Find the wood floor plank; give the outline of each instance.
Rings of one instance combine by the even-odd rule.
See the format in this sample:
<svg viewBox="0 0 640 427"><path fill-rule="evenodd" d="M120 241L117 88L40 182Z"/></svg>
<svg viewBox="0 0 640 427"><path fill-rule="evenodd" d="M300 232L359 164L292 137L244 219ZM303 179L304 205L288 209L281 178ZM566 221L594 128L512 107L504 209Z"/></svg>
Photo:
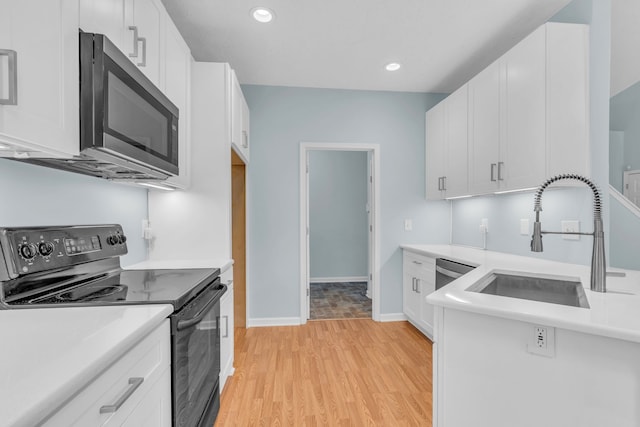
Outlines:
<svg viewBox="0 0 640 427"><path fill-rule="evenodd" d="M241 329L235 330L235 374L229 378L221 397L221 407L215 426L415 426L428 427L432 425L432 343L407 322L378 323L366 318L309 322L303 326Z"/></svg>

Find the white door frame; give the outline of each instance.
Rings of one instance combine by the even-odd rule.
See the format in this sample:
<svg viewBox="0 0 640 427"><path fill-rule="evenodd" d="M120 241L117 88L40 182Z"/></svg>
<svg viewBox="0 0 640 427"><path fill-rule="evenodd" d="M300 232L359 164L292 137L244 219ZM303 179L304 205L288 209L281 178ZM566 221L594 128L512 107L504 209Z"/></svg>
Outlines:
<svg viewBox="0 0 640 427"><path fill-rule="evenodd" d="M308 231L308 164L309 152L314 150L327 151L359 151L370 152L373 157L372 184L372 193L373 197L372 208L373 260L369 267L372 286L372 319L380 322L380 189L380 144L338 143L319 143L301 142L300 147L300 159L299 163L300 179L300 323L305 324L309 318L308 293L310 278L309 264Z"/></svg>

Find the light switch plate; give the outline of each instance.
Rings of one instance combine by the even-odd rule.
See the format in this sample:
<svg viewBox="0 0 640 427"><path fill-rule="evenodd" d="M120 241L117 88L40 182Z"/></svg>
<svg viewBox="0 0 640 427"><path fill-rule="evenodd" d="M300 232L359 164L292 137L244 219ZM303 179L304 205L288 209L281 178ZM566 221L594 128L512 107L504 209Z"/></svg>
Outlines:
<svg viewBox="0 0 640 427"><path fill-rule="evenodd" d="M412 220L410 219L405 219L404 222L404 230L407 231L412 231Z"/></svg>
<svg viewBox="0 0 640 427"><path fill-rule="evenodd" d="M562 220L561 223L561 232L580 232L579 220ZM566 240L580 240L580 235L576 235L562 234L562 238Z"/></svg>

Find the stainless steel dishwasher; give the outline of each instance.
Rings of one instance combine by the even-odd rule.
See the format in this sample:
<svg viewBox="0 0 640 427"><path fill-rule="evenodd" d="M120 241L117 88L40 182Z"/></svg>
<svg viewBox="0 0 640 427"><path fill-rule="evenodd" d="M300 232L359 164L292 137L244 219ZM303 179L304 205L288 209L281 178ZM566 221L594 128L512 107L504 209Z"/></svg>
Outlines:
<svg viewBox="0 0 640 427"><path fill-rule="evenodd" d="M435 270L436 272L435 289L437 290L448 284L458 278L476 268L476 266L469 265L443 258L437 258Z"/></svg>

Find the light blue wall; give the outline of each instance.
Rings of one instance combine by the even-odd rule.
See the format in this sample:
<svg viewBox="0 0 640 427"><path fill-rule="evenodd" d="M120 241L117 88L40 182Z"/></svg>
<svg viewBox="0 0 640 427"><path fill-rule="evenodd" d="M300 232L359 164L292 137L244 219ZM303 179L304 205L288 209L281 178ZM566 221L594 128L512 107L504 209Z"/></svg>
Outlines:
<svg viewBox="0 0 640 427"><path fill-rule="evenodd" d="M109 182L105 180L4 159L0 159L0 199L2 203L0 209L0 226L80 225L117 223L122 225L128 237L127 243L129 254L122 259L122 265L131 264L146 259L146 244L140 236L142 219L147 218L147 190L131 186Z"/></svg>
<svg viewBox="0 0 640 427"><path fill-rule="evenodd" d="M402 311L402 276L401 243L444 243L448 241L449 210L448 203L425 203L424 132L425 112L444 97L438 94L403 93L280 87L244 85L243 91L251 111L251 160L248 175L249 208L248 212L249 240L249 318L299 317L300 302L299 233L299 153L301 142L363 143L380 144L381 166L381 213L381 313L398 313ZM405 232L402 225L405 218L413 218L413 232Z"/></svg>
<svg viewBox="0 0 640 427"><path fill-rule="evenodd" d="M330 151L309 151L309 180L310 278L363 277L368 276L368 215L366 210L367 198L367 152Z"/></svg>
<svg viewBox="0 0 640 427"><path fill-rule="evenodd" d="M638 218L612 196L611 199L611 241L612 241L610 257L613 260L611 265L616 267L636 270L640 270L640 222Z"/></svg>
<svg viewBox="0 0 640 427"><path fill-rule="evenodd" d="M486 217L489 221L489 232L487 238L487 248L491 250L583 264L590 264L592 239L583 236L579 241L564 240L559 236L544 235L544 252L536 254L529 251L530 236L520 235L520 219L527 218L533 223L533 193L508 194L457 200L452 204L452 243L482 247L482 236L479 231L480 219ZM590 136L591 176L603 194L604 206L605 238L609 240L608 188L609 168L608 162L609 152L609 65L610 43L610 0L575 0L551 19L552 21L590 24ZM557 189L545 191L542 202L544 211L541 216L544 229L559 230L561 220L580 220L581 231L593 231L593 209L591 191L580 188L570 189Z"/></svg>
<svg viewBox="0 0 640 427"><path fill-rule="evenodd" d="M623 193L623 173L626 166L624 152L624 146L625 134L621 131L610 131L609 150L609 182L618 192Z"/></svg>

